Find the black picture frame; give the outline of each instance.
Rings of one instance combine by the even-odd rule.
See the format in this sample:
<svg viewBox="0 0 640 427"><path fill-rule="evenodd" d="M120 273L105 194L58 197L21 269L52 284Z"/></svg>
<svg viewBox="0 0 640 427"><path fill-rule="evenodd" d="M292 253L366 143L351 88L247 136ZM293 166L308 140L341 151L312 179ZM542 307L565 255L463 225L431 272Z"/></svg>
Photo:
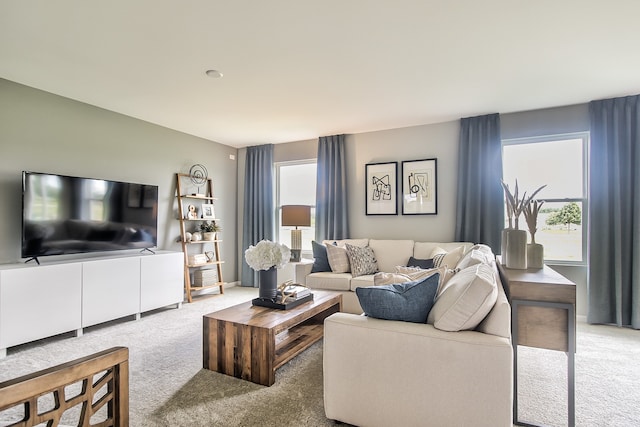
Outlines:
<svg viewBox="0 0 640 427"><path fill-rule="evenodd" d="M384 162L380 163L371 163L365 165L365 191L366 215L397 215L398 211L397 195L398 191L397 178L398 166L398 162Z"/></svg>
<svg viewBox="0 0 640 427"><path fill-rule="evenodd" d="M402 215L437 215L437 159L435 158L415 160L402 161Z"/></svg>

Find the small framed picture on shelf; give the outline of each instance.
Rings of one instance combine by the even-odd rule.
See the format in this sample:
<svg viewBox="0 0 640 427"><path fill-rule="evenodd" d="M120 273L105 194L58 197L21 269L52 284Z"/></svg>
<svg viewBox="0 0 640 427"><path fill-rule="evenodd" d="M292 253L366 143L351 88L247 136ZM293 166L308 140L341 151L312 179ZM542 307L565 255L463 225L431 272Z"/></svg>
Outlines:
<svg viewBox="0 0 640 427"><path fill-rule="evenodd" d="M215 215L214 206L213 204L206 203L202 203L202 218L205 219L215 219Z"/></svg>

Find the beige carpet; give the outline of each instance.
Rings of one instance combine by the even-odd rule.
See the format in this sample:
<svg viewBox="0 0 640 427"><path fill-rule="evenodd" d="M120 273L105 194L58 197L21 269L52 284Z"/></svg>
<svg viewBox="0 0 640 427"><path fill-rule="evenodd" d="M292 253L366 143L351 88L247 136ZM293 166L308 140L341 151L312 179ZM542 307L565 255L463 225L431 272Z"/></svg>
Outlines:
<svg viewBox="0 0 640 427"><path fill-rule="evenodd" d="M122 345L130 348L130 414L132 426L331 426L335 424L324 416L322 396L322 341L316 344L277 371L275 384L269 388L202 369L202 315L255 297L257 290L236 287L227 289L224 296L202 299L179 310L171 308L144 314L139 322L127 319L87 329L82 337L61 336L9 349L7 358L0 360L0 382L8 379L113 346ZM577 426L627 426L640 425L637 399L640 394L640 331L603 326L592 326L579 323L576 375ZM566 425L566 357L563 353L520 348L520 419L560 426Z"/></svg>

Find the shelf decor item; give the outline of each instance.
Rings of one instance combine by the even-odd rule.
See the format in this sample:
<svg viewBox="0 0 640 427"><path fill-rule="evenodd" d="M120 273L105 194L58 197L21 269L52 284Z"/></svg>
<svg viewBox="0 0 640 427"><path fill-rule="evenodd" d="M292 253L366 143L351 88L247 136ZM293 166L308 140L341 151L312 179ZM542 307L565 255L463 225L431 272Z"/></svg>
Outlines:
<svg viewBox="0 0 640 427"><path fill-rule="evenodd" d="M221 227L214 221L207 221L200 224L200 229L202 233L203 240L207 241L211 241L216 240L216 236L217 232L221 231Z"/></svg>
<svg viewBox="0 0 640 427"><path fill-rule="evenodd" d="M291 255L290 249L285 245L267 240L262 240L254 246L252 244L245 252L245 258L248 265L253 269L259 272L259 299L270 300L275 301L277 294L277 269L283 267L289 262Z"/></svg>
<svg viewBox="0 0 640 427"><path fill-rule="evenodd" d="M197 197L205 197L206 195L200 192L200 186L207 184L208 180L208 172L205 166L201 164L194 164L189 171L189 175L192 183L199 187L197 193L193 193L190 195Z"/></svg>

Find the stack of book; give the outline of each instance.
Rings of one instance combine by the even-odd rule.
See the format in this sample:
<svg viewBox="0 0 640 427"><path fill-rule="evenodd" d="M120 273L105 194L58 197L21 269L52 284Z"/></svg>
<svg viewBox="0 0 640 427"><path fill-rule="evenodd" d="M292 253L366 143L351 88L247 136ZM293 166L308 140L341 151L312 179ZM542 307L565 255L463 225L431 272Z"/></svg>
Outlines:
<svg viewBox="0 0 640 427"><path fill-rule="evenodd" d="M284 287L280 290L277 291L277 296L278 294L279 299L282 299L283 295L286 297L286 301L294 301L306 297L311 294L311 290L307 287L302 285L296 284L289 284Z"/></svg>

